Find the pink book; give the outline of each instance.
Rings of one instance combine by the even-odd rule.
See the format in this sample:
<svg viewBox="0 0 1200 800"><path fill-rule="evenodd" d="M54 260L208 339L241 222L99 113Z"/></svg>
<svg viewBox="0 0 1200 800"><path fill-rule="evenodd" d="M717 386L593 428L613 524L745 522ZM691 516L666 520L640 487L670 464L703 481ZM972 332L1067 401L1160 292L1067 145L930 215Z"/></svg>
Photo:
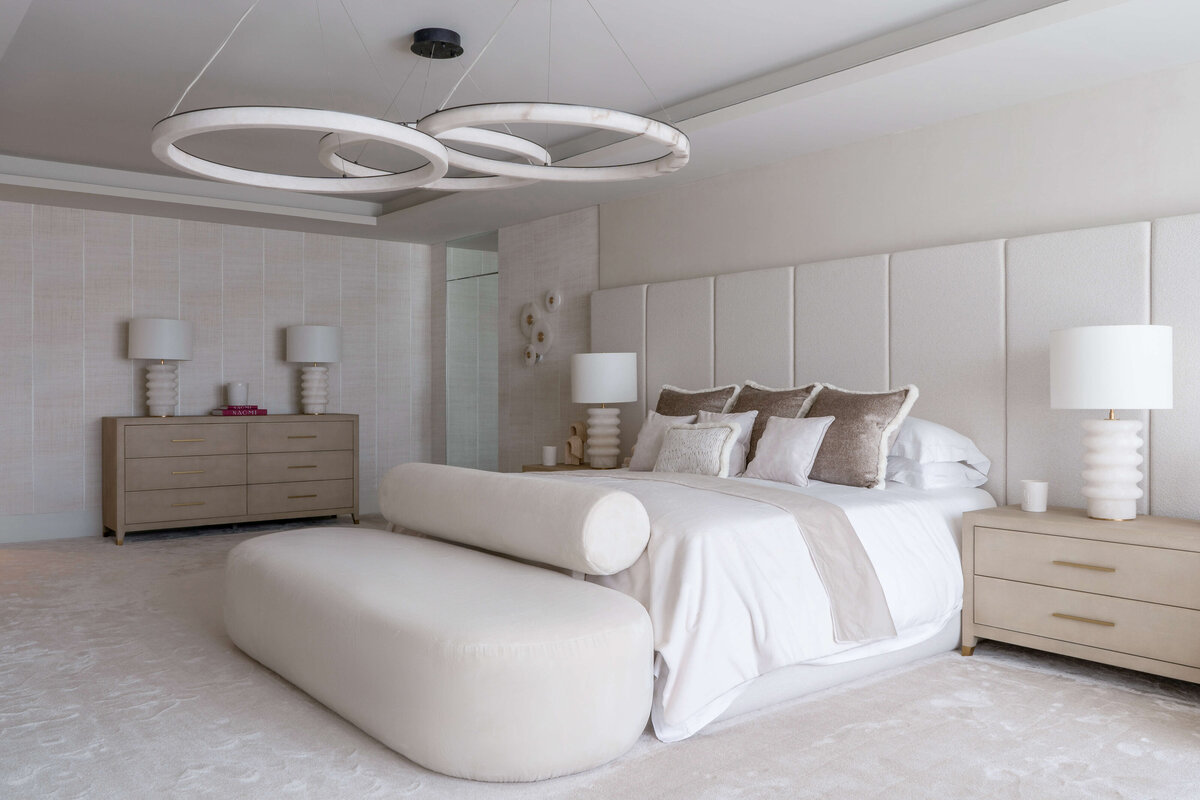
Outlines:
<svg viewBox="0 0 1200 800"><path fill-rule="evenodd" d="M222 408L213 410L210 414L220 416L252 416L267 415L267 409L257 408Z"/></svg>

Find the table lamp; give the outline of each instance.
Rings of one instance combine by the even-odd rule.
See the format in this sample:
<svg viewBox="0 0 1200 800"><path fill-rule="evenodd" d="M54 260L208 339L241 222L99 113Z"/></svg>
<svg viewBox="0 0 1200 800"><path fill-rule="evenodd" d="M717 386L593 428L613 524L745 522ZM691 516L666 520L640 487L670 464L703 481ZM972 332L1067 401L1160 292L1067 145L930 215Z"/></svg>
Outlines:
<svg viewBox="0 0 1200 800"><path fill-rule="evenodd" d="M1140 420L1118 420L1115 409L1168 409L1172 407L1172 327L1157 325L1084 326L1050 332L1050 367L1051 407L1058 409L1109 409L1108 419L1084 419L1083 495L1087 498L1088 517L1107 520L1130 520L1136 517L1136 501L1144 495L1138 484L1143 476L1138 467L1144 459L1138 451L1144 440L1138 435L1143 425Z"/></svg>
<svg viewBox="0 0 1200 800"><path fill-rule="evenodd" d="M637 401L637 353L592 353L572 355L571 363L572 401L576 403L599 403L600 407L588 408L588 435L586 447L587 462L594 468L617 468L620 455L619 430L619 409L606 407L605 403L621 403Z"/></svg>
<svg viewBox="0 0 1200 800"><path fill-rule="evenodd" d="M286 328L286 359L290 362L301 362L305 364L301 369L301 400L302 412L306 414L322 414L326 412L328 401L328 368L320 364L339 362L341 346L341 329L335 326L299 325Z"/></svg>
<svg viewBox="0 0 1200 800"><path fill-rule="evenodd" d="M166 417L174 414L178 401L177 364L172 362L192 359L192 323L175 319L153 318L135 318L130 321L128 335L128 359L145 359L159 362L149 364L147 368L147 400L149 416Z"/></svg>

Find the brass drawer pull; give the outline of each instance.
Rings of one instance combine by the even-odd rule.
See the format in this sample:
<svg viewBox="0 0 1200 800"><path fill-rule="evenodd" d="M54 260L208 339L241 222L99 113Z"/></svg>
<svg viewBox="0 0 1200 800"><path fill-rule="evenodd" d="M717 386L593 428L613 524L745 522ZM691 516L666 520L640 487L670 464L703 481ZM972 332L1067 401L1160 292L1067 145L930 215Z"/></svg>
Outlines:
<svg viewBox="0 0 1200 800"><path fill-rule="evenodd" d="M194 501L190 502L184 502L172 503L171 506L174 507L200 506L205 504L205 501Z"/></svg>
<svg viewBox="0 0 1200 800"><path fill-rule="evenodd" d="M1054 565L1078 568L1100 572L1111 573L1116 573L1116 568L1086 564L1067 561L1055 560L1051 563Z"/></svg>
<svg viewBox="0 0 1200 800"><path fill-rule="evenodd" d="M317 494L303 494L301 495L289 495L287 499L292 499L313 498L317 497Z"/></svg>
<svg viewBox="0 0 1200 800"><path fill-rule="evenodd" d="M317 434L312 434L308 435L288 435L287 439L313 439L317 438Z"/></svg>
<svg viewBox="0 0 1200 800"><path fill-rule="evenodd" d="M205 472L205 470L201 469L199 470L192 470L172 471L171 474L174 475L182 475L201 474Z"/></svg>
<svg viewBox="0 0 1200 800"><path fill-rule="evenodd" d="M207 440L204 438L181 438L179 439L171 439L170 441L173 443L182 443L199 442L203 442Z"/></svg>
<svg viewBox="0 0 1200 800"><path fill-rule="evenodd" d="M1107 627L1115 627L1115 623L1110 621L1106 621L1083 617L1056 612L1051 615L1057 618L1070 620Z"/></svg>
<svg viewBox="0 0 1200 800"><path fill-rule="evenodd" d="M302 469L317 468L317 465L290 465L286 468L291 469Z"/></svg>

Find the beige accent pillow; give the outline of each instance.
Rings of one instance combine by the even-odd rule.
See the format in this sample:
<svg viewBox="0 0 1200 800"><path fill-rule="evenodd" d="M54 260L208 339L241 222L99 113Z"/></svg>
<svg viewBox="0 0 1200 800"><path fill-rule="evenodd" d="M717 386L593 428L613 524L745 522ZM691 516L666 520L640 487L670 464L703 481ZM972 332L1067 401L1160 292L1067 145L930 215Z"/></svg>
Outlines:
<svg viewBox="0 0 1200 800"><path fill-rule="evenodd" d="M799 486L809 486L808 477L819 449L829 427L833 421L833 417L811 417L795 419L779 417L771 417L768 422L763 436L760 440L757 455L746 469L745 477L784 482Z"/></svg>
<svg viewBox="0 0 1200 800"><path fill-rule="evenodd" d="M649 411L645 422L639 432L628 466L631 471L653 471L666 432L674 425L696 423L696 415L676 416L665 416L653 411Z"/></svg>
<svg viewBox="0 0 1200 800"><path fill-rule="evenodd" d="M806 417L835 417L825 437L809 475L810 479L843 485L882 489L885 485L888 453L900 426L918 397L918 388L910 385L887 392L854 392L822 383L805 412Z"/></svg>
<svg viewBox="0 0 1200 800"><path fill-rule="evenodd" d="M713 422L674 426L667 431L654 468L656 472L686 473L722 477L729 477L730 455L738 437L738 430L733 424Z"/></svg>
<svg viewBox="0 0 1200 800"><path fill-rule="evenodd" d="M719 422L733 425L739 432L731 455L729 476L739 476L745 471L747 464L747 456L749 441L753 428L753 424L758 412L754 411L725 414L701 410L697 421L701 423L710 422Z"/></svg>
<svg viewBox="0 0 1200 800"><path fill-rule="evenodd" d="M747 455L747 462L752 461L755 456L757 444L763 433L770 417L796 418L803 416L805 403L820 386L817 382L804 386L785 389L776 389L760 385L752 381L746 381L736 398L730 411L736 413L754 410L758 412L751 433Z"/></svg>
<svg viewBox="0 0 1200 800"><path fill-rule="evenodd" d="M667 416L695 416L702 410L723 413L729 410L729 406L738 393L738 386L731 385L692 391L664 384L655 409L657 413Z"/></svg>

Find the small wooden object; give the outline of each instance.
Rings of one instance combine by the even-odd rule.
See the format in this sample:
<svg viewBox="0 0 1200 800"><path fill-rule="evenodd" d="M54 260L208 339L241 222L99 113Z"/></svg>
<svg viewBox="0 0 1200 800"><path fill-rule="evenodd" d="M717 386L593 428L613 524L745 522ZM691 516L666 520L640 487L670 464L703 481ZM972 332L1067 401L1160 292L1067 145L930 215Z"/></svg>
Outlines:
<svg viewBox="0 0 1200 800"><path fill-rule="evenodd" d="M579 465L583 463L586 441L586 424L581 422L570 423L569 430L569 437L566 443L564 460L566 465Z"/></svg>

